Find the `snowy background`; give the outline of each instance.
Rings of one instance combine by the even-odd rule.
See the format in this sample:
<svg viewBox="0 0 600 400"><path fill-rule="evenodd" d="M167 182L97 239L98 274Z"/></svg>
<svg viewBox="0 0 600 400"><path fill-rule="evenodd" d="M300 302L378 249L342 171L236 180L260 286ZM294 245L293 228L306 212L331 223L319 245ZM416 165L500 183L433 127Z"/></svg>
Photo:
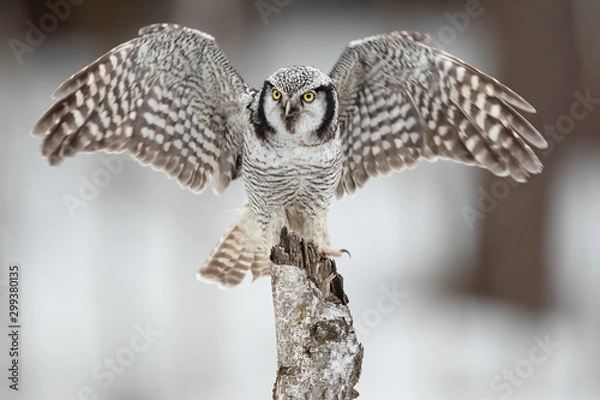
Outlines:
<svg viewBox="0 0 600 400"><path fill-rule="evenodd" d="M109 399L113 400L270 399L276 362L274 326L269 281L265 279L226 291L198 282L194 275L245 201L241 181L219 198L208 191L197 197L161 174L115 155L81 155L54 169L39 154L40 139L30 136L31 127L51 103L50 94L63 80L116 45L136 35L139 27L158 21L175 22L210 32L250 85L260 87L264 78L283 65L309 64L328 72L349 40L391 30L429 31L438 45L502 80L503 54L511 50L499 46L499 19L493 17L502 2L482 1L483 11L464 29L455 29L446 15L467 11L469 2L332 2L326 7L314 2L264 0L278 12L262 15L256 2L214 1L133 2L110 11L113 2L88 0L75 4L62 22L29 52L16 56L9 45L11 38L26 42L27 20L37 24L50 10L45 2L6 2L0 8L2 48L0 66L0 314L4 322L8 307L6 281L10 262L21 266L22 323L20 392L7 390L8 340L3 333L0 342L0 399ZM463 217L465 207L476 207L479 188L488 173L451 163L421 164L414 170L369 182L356 196L333 204L329 221L333 243L351 251L352 259L344 258L338 263L365 351L363 373L357 388L364 399L440 399L475 400L515 399L600 399L600 148L574 139L555 144L561 148L547 193L547 210L541 238L548 275L543 284L547 302L540 308L486 296L473 296L460 288L474 271L481 252L483 219L472 226ZM77 209L69 211L64 202L70 195L79 198L85 181L103 182ZM600 14L594 1L573 1L573 19ZM599 53L598 32L579 31L597 41L576 42L583 53ZM544 115L535 125L554 124L559 115ZM529 99L537 94L506 83ZM592 84L582 83L566 92L584 91ZM509 285L528 279L517 274ZM530 74L550 68L539 64ZM526 211L540 205L525 203Z"/></svg>

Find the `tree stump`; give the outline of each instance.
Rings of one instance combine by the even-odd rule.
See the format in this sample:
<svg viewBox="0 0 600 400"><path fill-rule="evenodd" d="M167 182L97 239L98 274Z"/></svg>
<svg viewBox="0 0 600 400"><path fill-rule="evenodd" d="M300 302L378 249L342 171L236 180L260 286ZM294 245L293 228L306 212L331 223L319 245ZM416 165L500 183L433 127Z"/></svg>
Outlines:
<svg viewBox="0 0 600 400"><path fill-rule="evenodd" d="M343 289L343 278L337 274L334 260L320 257L316 246L312 242L307 243L296 234L283 228L279 246L273 247L271 254L272 268L271 272L273 301L275 314L277 345L277 375L273 393L273 400L314 400L327 399L344 400L358 398L358 393L354 388L360 376L363 356L363 347L358 341L353 325L352 317L347 306L348 299Z"/></svg>

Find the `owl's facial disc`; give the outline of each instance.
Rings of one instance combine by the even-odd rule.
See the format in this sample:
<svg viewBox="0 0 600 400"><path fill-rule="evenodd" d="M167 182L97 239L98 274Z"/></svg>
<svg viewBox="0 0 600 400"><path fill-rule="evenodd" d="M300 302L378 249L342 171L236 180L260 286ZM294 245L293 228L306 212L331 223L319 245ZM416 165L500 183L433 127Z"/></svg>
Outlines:
<svg viewBox="0 0 600 400"><path fill-rule="evenodd" d="M276 103L272 112L266 116L275 127L277 132L293 135L308 136L316 132L323 120L325 112L327 107L325 94L320 90L313 90L309 89L304 92L283 93L279 100L273 99Z"/></svg>
<svg viewBox="0 0 600 400"><path fill-rule="evenodd" d="M257 119L259 128L258 135L268 139L280 136L282 143L311 144L329 139L329 135L325 134L335 130L337 111L337 96L331 80L327 75L315 68L299 66L283 67L266 80L258 100Z"/></svg>
<svg viewBox="0 0 600 400"><path fill-rule="evenodd" d="M335 94L331 85L321 86L313 88L302 88L297 91L289 93L276 87L271 83L267 81L263 89L262 98L258 108L262 107L263 122L267 124L270 132L275 135L290 136L291 143L302 144L312 144L325 140L323 133L330 130L330 126L333 122L335 111ZM259 118L261 113L259 108Z"/></svg>

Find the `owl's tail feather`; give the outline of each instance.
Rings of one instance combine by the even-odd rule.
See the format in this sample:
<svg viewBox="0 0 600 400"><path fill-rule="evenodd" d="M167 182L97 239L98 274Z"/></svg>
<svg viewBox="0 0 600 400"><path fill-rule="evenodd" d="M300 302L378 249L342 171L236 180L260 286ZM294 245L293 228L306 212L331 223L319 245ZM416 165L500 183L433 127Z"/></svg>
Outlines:
<svg viewBox="0 0 600 400"><path fill-rule="evenodd" d="M254 279L264 276L270 275L270 262L269 253L266 247L258 224L253 213L248 205L245 205L237 219L229 228L197 274L199 280L216 284L222 288L230 288L239 284L244 278L250 269Z"/></svg>

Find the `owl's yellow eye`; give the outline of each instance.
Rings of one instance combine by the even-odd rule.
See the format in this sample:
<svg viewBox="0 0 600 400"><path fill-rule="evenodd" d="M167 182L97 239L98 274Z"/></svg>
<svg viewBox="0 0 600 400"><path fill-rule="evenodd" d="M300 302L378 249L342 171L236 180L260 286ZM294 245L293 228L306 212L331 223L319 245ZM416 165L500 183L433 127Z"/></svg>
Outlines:
<svg viewBox="0 0 600 400"><path fill-rule="evenodd" d="M272 98L277 101L280 100L280 99L282 95L277 89L273 89L272 92Z"/></svg>
<svg viewBox="0 0 600 400"><path fill-rule="evenodd" d="M311 91L304 93L303 98L303 100L307 103L308 103L312 102L315 98L315 93Z"/></svg>

